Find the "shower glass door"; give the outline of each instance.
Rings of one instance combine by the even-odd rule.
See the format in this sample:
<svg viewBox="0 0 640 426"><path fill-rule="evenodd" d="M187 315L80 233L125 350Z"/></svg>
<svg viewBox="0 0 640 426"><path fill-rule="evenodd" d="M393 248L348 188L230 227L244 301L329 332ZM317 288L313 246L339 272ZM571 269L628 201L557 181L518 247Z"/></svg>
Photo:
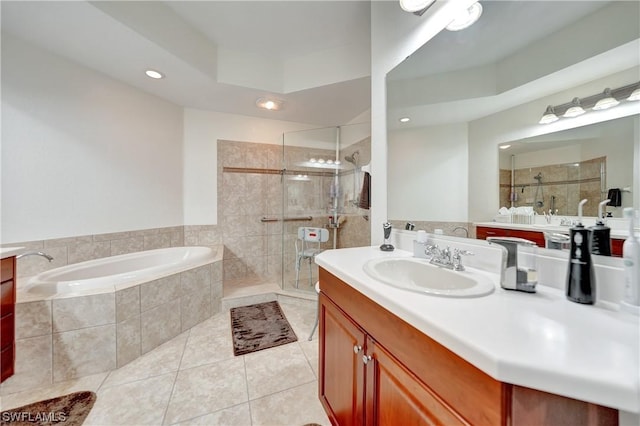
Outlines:
<svg viewBox="0 0 640 426"><path fill-rule="evenodd" d="M358 206L362 188L363 173L361 168L370 163L370 123L358 124L285 133L283 137L283 149L281 245L282 285L283 290L298 292L312 292L318 277L318 269L308 251L303 253L302 241L297 238L303 227L317 228L311 233L323 237L321 243L307 242L304 248L324 250L328 249L370 245L370 235L367 209Z"/></svg>

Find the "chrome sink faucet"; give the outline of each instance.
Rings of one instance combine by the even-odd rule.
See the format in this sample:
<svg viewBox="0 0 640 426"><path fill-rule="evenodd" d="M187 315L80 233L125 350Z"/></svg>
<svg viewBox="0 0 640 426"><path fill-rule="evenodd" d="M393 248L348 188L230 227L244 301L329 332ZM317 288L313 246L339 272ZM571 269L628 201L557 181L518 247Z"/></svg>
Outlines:
<svg viewBox="0 0 640 426"><path fill-rule="evenodd" d="M43 252L39 251L29 251L20 254L16 256L16 259L19 259L23 257L36 255L39 256L46 258L49 262L51 262L55 259L53 257Z"/></svg>
<svg viewBox="0 0 640 426"><path fill-rule="evenodd" d="M425 254L431 257L430 263L437 266L455 270L456 271L464 271L465 269L462 263L462 255L473 255L473 253L465 250L454 248L453 253L448 246L444 249L440 249L437 245L430 245L425 248Z"/></svg>
<svg viewBox="0 0 640 426"><path fill-rule="evenodd" d="M502 246L506 252L506 261L503 262L501 281L501 286L506 289L521 291L531 293L535 293L536 289L537 279L536 270L518 267L518 246L526 246L533 247L537 244L525 239L513 237L488 237L487 240L490 244L497 244Z"/></svg>

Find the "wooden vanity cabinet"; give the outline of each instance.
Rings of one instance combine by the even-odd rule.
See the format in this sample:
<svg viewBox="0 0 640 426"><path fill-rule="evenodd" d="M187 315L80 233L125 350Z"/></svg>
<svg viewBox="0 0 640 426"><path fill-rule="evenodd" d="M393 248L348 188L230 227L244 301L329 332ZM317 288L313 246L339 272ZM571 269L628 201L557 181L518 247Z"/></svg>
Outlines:
<svg viewBox="0 0 640 426"><path fill-rule="evenodd" d="M487 237L516 237L526 239L535 242L538 247L545 247L545 243L544 232L499 228L477 226L476 231L476 235L477 239L487 239Z"/></svg>
<svg viewBox="0 0 640 426"><path fill-rule="evenodd" d="M582 425L618 425L618 411L612 409L497 381L363 295L324 269L320 267L319 324L320 337L319 370L319 397L332 424L341 426L451 425L482 425L569 424L576 420Z"/></svg>
<svg viewBox="0 0 640 426"><path fill-rule="evenodd" d="M1 260L0 287L1 292L0 297L0 383L14 374L15 344L15 303L16 299L15 276L15 257L9 257Z"/></svg>
<svg viewBox="0 0 640 426"><path fill-rule="evenodd" d="M535 242L540 247L545 247L546 244L543 232L503 228L478 226L476 229L476 239L487 239L487 237L499 236L516 237L523 238ZM624 241L624 239L611 238L611 255L614 257L622 257L622 248ZM567 228L567 234L569 231Z"/></svg>

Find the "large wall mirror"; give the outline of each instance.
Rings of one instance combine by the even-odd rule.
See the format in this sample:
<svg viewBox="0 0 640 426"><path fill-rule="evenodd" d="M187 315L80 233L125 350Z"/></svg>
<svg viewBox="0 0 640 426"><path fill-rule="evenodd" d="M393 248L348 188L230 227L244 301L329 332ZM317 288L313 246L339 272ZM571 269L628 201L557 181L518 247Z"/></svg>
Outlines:
<svg viewBox="0 0 640 426"><path fill-rule="evenodd" d="M622 217L622 208L633 206L634 130L638 124L638 116L630 116L506 143L498 147L499 157L500 207L532 206L538 214L552 213L564 216L574 216L578 214L577 207L580 200L587 199L583 214L589 216L596 216L599 202L606 198L612 200L603 212L613 217Z"/></svg>
<svg viewBox="0 0 640 426"><path fill-rule="evenodd" d="M607 87L612 89L638 83L640 79L640 3L633 1L501 1L481 0L484 11L479 21L463 31L442 31L387 75L388 183L388 216L391 221L461 224L491 220L501 206L529 204L542 212L551 209L563 215L575 215L574 205L586 194L594 193L587 215L595 215L598 202L606 197L610 188L622 189L622 207L609 209L617 217L624 205L638 205L638 187L632 183L638 180L640 132L638 122L640 102L623 100L619 106L605 111L589 111L576 119L562 118L549 126L538 123L548 105L560 105L579 97L597 95ZM512 157L523 175L513 188L501 178L501 171L512 171ZM505 145L511 145L510 149L498 149Z"/></svg>

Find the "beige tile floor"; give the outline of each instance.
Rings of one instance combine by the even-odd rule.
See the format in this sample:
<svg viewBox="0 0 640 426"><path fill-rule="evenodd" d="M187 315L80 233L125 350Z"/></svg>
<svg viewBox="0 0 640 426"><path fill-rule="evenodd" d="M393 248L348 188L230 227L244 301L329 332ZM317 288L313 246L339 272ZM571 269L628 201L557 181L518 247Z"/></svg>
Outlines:
<svg viewBox="0 0 640 426"><path fill-rule="evenodd" d="M84 425L248 425L301 426L309 423L330 424L317 397L318 353L317 331L312 341L307 340L315 318L315 304L284 297L279 303L298 337L297 342L237 357L233 355L229 316L229 311L218 314L123 367L108 373L98 374L44 388L4 396L0 404L2 410L79 390L91 390L97 393L97 400Z"/></svg>

